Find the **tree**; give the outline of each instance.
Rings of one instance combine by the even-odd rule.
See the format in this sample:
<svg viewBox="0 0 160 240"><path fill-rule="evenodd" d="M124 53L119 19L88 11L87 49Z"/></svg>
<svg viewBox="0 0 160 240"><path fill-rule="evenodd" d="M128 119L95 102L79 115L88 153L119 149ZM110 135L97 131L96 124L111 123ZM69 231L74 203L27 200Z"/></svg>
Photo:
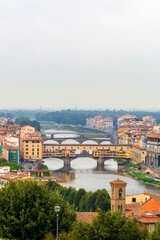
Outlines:
<svg viewBox="0 0 160 240"><path fill-rule="evenodd" d="M74 204L77 210L79 210L79 204L81 199L86 193L85 189L81 188L76 192L76 194L74 196Z"/></svg>
<svg viewBox="0 0 160 240"><path fill-rule="evenodd" d="M160 240L160 222L157 222L156 227L157 225L157 229L152 232L151 234L151 238L149 239L154 240Z"/></svg>
<svg viewBox="0 0 160 240"><path fill-rule="evenodd" d="M21 127L25 125L28 125L34 127L36 131L40 131L40 126L39 122L35 120L31 121L28 117L24 118L26 117L18 117L20 118L16 118L15 123L20 125Z"/></svg>
<svg viewBox="0 0 160 240"><path fill-rule="evenodd" d="M97 209L99 208L104 211L106 211L110 210L110 197L106 189L101 189L103 190L100 190L96 198L95 204L95 208Z"/></svg>
<svg viewBox="0 0 160 240"><path fill-rule="evenodd" d="M74 211L70 208L68 203L66 203L58 192L54 191L48 191L45 185L39 185L35 182L24 182L20 181L16 183L10 182L0 193L0 237L19 240L30 240L28 239L36 240L43 239L45 234L51 232L55 237L56 233L56 215L54 207L58 202L61 208L59 215L59 231L61 234L61 231L69 232L73 223L76 219L76 215Z"/></svg>
<svg viewBox="0 0 160 240"><path fill-rule="evenodd" d="M134 239L139 240L146 239L148 235L148 232L143 232L144 230L140 231L138 224L136 223L136 219L126 219L126 217L119 212L115 212L112 215L110 211L106 213L99 211L99 212L98 216L94 218L92 223L90 224L85 223L81 222L76 223L73 229L71 236L71 240L80 240L78 239L87 240L91 239L94 240L136 240Z"/></svg>
<svg viewBox="0 0 160 240"><path fill-rule="evenodd" d="M2 162L4 163L0 163L0 167L7 166L9 166L11 171L16 170L23 170L23 167L15 163L11 162Z"/></svg>

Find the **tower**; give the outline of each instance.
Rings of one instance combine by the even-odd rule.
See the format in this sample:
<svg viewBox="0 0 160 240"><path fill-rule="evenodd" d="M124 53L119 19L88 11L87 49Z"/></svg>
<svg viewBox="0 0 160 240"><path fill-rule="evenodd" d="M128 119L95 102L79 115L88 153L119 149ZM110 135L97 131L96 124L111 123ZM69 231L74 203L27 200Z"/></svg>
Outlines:
<svg viewBox="0 0 160 240"><path fill-rule="evenodd" d="M112 213L119 210L123 213L125 212L125 203L126 191L126 187L127 183L123 181L118 178L119 179L110 182L111 188L111 211Z"/></svg>

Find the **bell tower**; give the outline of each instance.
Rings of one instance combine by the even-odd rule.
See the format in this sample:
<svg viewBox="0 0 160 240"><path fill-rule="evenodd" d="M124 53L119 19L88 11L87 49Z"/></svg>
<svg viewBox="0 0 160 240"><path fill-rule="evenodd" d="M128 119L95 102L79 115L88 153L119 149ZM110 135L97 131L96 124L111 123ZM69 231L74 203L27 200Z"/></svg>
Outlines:
<svg viewBox="0 0 160 240"><path fill-rule="evenodd" d="M111 211L112 213L116 211L120 211L119 210L123 213L125 212L125 205L126 191L126 187L127 183L123 181L118 178L119 179L110 182L111 188Z"/></svg>

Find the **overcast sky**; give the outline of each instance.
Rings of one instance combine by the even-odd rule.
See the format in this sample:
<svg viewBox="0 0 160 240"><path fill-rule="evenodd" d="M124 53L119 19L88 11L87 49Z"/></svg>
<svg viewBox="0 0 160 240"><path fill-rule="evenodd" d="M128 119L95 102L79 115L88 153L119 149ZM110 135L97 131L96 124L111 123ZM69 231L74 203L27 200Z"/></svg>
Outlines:
<svg viewBox="0 0 160 240"><path fill-rule="evenodd" d="M160 109L160 0L154 0L55 0L0 0L0 81L1 85L0 100L1 98L0 108L39 108L64 109L68 108L87 109L104 109L108 108L113 109Z"/></svg>

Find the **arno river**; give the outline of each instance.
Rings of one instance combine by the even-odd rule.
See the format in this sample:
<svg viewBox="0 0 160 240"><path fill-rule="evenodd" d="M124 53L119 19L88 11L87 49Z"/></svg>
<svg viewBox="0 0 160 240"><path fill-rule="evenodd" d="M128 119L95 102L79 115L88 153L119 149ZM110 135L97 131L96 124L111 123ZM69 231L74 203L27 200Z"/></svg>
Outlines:
<svg viewBox="0 0 160 240"><path fill-rule="evenodd" d="M122 180L128 182L126 191L128 195L130 195L145 192L143 191L148 191L151 193L160 193L160 188L153 187L147 186L147 185L129 177L123 176L122 176L120 172L116 172L118 171L117 164L114 160L107 160L105 163L104 170L98 170L96 167L97 164L95 160L84 158L82 159L78 158L80 159L73 160L71 163L71 168L68 172L74 177L70 179L71 180L64 183L63 184L63 185L68 187L69 186L75 187L76 189L83 188L87 191L95 191L99 189L105 188L110 194L110 186L109 182L118 178L118 177ZM45 164L48 166L49 170L54 170L54 171L58 169L61 173L61 169L58 168L63 168L63 161L57 159L53 159L49 158L51 159L44 159L45 161L44 165Z"/></svg>
<svg viewBox="0 0 160 240"><path fill-rule="evenodd" d="M68 187L69 186L75 187L76 189L83 188L87 191L97 191L95 190L105 188L110 194L110 186L109 182L118 178L118 177L122 180L128 183L127 186L126 191L128 195L136 194L139 193L143 193L144 191L152 193L160 193L160 188L154 187L149 186L136 180L129 177L124 176L120 175L122 174L118 169L117 163L113 160L114 159L105 161L105 164L103 169L97 169L97 161L89 158L79 158L72 161L70 169L67 172L68 176L71 176L67 182L63 183L63 185ZM48 158L50 159L44 159L44 164L46 164L47 165L49 170L57 171L60 173L65 170L63 168L63 160ZM59 135L59 137L64 137L64 135L62 136ZM69 140L72 142L73 144L73 140Z"/></svg>

